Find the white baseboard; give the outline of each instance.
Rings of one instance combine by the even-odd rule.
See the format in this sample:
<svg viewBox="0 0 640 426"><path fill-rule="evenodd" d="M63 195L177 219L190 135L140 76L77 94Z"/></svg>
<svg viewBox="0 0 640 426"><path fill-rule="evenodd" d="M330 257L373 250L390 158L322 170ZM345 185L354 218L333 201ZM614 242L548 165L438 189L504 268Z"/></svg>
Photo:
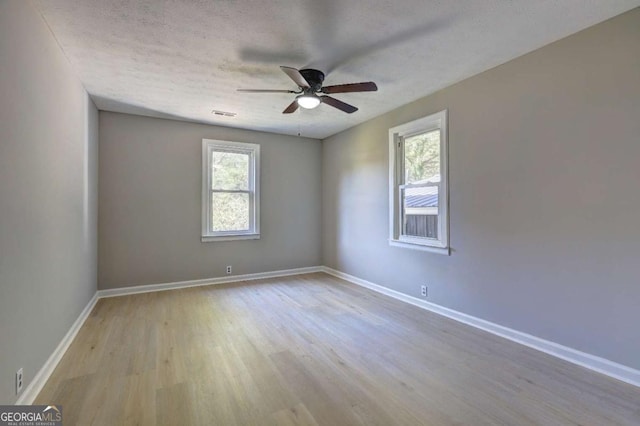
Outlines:
<svg viewBox="0 0 640 426"><path fill-rule="evenodd" d="M636 386L640 387L640 371L618 363L540 338L441 306L388 288L342 272L328 267L322 267L323 272L352 283L424 309L505 338L570 362L606 375Z"/></svg>
<svg viewBox="0 0 640 426"><path fill-rule="evenodd" d="M98 299L97 292L87 304L53 352L42 367L33 378L17 400L16 405L31 405L44 386L75 337L94 307Z"/></svg>
<svg viewBox="0 0 640 426"><path fill-rule="evenodd" d="M44 365L34 377L15 403L19 405L31 405L44 386L94 307L100 298L200 286L229 283L312 273L323 272L377 292L500 336L573 363L640 387L640 371L611 361L493 323L435 304L419 299L324 266L318 266L293 269L206 279L102 290L98 290L85 307Z"/></svg>
<svg viewBox="0 0 640 426"><path fill-rule="evenodd" d="M102 290L97 291L68 331L44 365L33 378L16 402L17 405L31 405L44 386L99 299L104 298L132 294L160 291L190 287L238 282L305 274L319 272L325 270L320 266L308 267L275 271L197 280L130 287Z"/></svg>
<svg viewBox="0 0 640 426"><path fill-rule="evenodd" d="M203 279L157 284L133 286L112 289L98 290L98 297L103 298L142 293L161 291L200 286L225 284L236 282L297 275L319 272L324 270L322 266L308 267L249 274L239 275L233 275L215 278Z"/></svg>

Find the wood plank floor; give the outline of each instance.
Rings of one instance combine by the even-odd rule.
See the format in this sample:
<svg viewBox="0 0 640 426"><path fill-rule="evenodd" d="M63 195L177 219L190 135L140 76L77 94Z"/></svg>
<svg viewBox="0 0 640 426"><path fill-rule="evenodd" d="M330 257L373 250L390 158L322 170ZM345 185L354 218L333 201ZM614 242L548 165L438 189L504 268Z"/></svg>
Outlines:
<svg viewBox="0 0 640 426"><path fill-rule="evenodd" d="M210 286L101 299L38 397L36 404L62 404L65 425L299 425L640 425L640 389L467 326L323 274L313 274L220 286Z"/></svg>

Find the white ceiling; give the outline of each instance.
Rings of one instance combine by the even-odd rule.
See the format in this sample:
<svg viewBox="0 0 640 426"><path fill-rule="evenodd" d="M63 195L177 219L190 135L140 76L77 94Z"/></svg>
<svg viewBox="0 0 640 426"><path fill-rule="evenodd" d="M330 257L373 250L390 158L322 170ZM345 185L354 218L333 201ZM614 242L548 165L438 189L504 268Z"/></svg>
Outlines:
<svg viewBox="0 0 640 426"><path fill-rule="evenodd" d="M36 0L37 6L99 109L186 120L279 133L324 138L597 23L640 5L640 0L474 0L458 1L436 0L137 0ZM379 86L379 92L333 95L360 108L350 115L326 105L285 116L281 113L295 95L237 93L236 88L296 89L295 84L279 69L279 65L317 68L328 74L325 81L327 85L374 80ZM238 113L234 118L214 116L212 109Z"/></svg>

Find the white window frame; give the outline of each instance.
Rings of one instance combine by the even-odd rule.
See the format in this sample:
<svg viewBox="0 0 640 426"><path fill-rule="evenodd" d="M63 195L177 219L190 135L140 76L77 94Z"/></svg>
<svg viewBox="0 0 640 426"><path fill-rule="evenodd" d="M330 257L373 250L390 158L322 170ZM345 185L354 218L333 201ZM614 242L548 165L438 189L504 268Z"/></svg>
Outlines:
<svg viewBox="0 0 640 426"><path fill-rule="evenodd" d="M256 144L207 139L202 139L202 146L202 242L208 242L232 240L260 239L260 153L260 145ZM243 231L211 231L211 194L216 191L212 189L211 159L214 151L236 152L249 155L249 182L248 189L236 191L249 194L249 230Z"/></svg>
<svg viewBox="0 0 640 426"><path fill-rule="evenodd" d="M393 246L415 249L442 254L450 255L449 236L449 202L448 179L448 152L447 109L436 113L389 129L389 244ZM403 140L409 137L440 129L440 167L441 179L438 192L438 239L402 235L401 190L406 187L404 180L404 164Z"/></svg>

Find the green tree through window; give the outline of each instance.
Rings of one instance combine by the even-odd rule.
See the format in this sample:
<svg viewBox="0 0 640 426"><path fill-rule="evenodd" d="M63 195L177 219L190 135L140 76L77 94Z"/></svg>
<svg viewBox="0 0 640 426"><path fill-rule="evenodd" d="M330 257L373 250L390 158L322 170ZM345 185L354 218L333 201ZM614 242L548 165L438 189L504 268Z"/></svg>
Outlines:
<svg viewBox="0 0 640 426"><path fill-rule="evenodd" d="M249 155L244 153L217 151L212 151L212 165L211 169L212 189L219 192L213 192L211 199L212 205L211 212L212 230L216 232L223 231L242 231L249 230L249 194L245 192L226 192L230 191L247 191L249 187Z"/></svg>
<svg viewBox="0 0 640 426"><path fill-rule="evenodd" d="M404 142L405 178L405 183L409 184L428 179L440 174L440 130L435 130L406 138Z"/></svg>

